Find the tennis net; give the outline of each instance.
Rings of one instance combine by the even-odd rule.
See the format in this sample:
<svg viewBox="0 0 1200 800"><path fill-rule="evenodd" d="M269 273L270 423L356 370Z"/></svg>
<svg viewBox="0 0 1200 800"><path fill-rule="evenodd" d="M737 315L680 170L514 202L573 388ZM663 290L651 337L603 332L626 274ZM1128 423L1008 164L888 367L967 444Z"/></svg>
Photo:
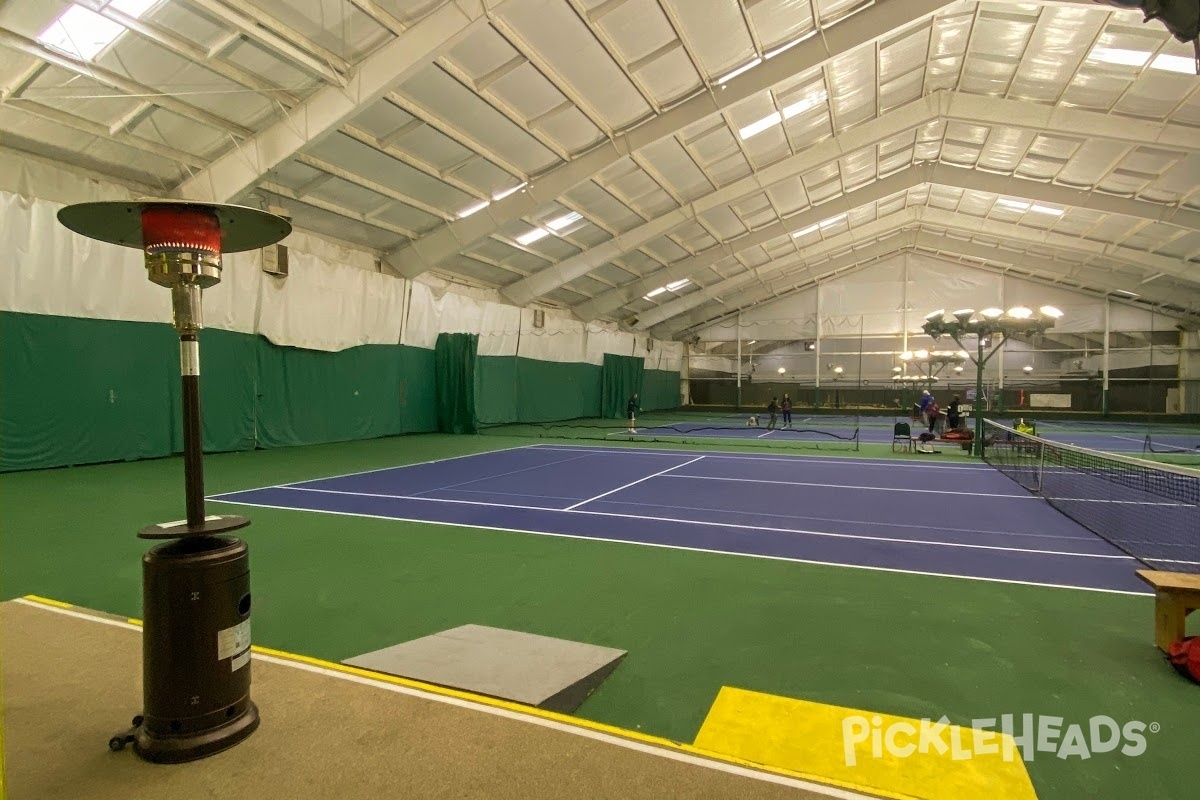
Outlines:
<svg viewBox="0 0 1200 800"><path fill-rule="evenodd" d="M720 414L676 410L650 412L638 416L632 430L626 419L587 418L558 421L480 425L478 432L485 435L531 437L547 439L637 443L643 445L653 443L714 445L803 450L859 450L860 437L857 417L833 417L786 426L778 419L774 428L768 428L768 415L747 412Z"/></svg>
<svg viewBox="0 0 1200 800"><path fill-rule="evenodd" d="M1200 572L1200 471L1145 461L1054 442L1023 433L990 420L984 420L984 459L1032 493L1045 498L1053 507L1149 567L1168 571Z"/></svg>

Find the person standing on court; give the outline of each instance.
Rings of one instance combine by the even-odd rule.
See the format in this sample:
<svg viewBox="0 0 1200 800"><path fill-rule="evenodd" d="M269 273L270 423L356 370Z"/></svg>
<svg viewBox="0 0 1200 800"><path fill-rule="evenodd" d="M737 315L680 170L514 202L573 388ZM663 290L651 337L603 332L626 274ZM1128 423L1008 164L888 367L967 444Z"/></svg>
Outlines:
<svg viewBox="0 0 1200 800"><path fill-rule="evenodd" d="M958 396L954 396L947 408L947 427L951 430L957 430L961 421L959 405L960 401Z"/></svg>
<svg viewBox="0 0 1200 800"><path fill-rule="evenodd" d="M783 423L784 427L791 427L791 402L788 394L784 394L781 404L781 409L783 417Z"/></svg>
<svg viewBox="0 0 1200 800"><path fill-rule="evenodd" d="M773 397L767 407L767 411L769 415L769 419L767 427L768 431L774 430L776 425L777 413L778 408L777 399Z"/></svg>
<svg viewBox="0 0 1200 800"><path fill-rule="evenodd" d="M639 410L638 401L638 394L634 393L630 398L627 404L628 433L635 433L636 412Z"/></svg>
<svg viewBox="0 0 1200 800"><path fill-rule="evenodd" d="M922 393L919 403L917 404L918 412L923 422L928 422L928 408L933 399L931 393L926 388Z"/></svg>

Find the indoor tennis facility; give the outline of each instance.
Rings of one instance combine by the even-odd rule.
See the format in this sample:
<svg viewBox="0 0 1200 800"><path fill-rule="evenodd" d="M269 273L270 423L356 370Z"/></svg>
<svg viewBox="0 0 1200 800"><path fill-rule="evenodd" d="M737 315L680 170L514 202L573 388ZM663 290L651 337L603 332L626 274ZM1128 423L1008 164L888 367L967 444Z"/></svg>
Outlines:
<svg viewBox="0 0 1200 800"><path fill-rule="evenodd" d="M0 800L238 797L839 800L1191 800L1200 716L1200 405L1200 0L0 0L0 442Z"/></svg>

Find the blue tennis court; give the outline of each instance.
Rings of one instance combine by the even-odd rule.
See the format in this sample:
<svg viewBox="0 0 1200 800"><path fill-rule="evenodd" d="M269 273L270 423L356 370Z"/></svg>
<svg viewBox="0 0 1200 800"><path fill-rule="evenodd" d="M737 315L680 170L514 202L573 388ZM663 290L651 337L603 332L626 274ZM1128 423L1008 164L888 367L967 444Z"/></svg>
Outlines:
<svg viewBox="0 0 1200 800"><path fill-rule="evenodd" d="M212 500L238 504L477 527L854 567L1141 594L1147 591L1133 571L1141 565L990 466L982 464L940 464L838 457L828 458L562 445L534 445L442 460L217 495Z"/></svg>

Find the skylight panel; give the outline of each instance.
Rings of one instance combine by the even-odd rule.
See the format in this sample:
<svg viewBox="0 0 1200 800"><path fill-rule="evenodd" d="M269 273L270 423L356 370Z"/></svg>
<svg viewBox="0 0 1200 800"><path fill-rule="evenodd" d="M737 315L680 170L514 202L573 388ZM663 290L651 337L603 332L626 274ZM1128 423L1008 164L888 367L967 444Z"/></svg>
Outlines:
<svg viewBox="0 0 1200 800"><path fill-rule="evenodd" d="M75 58L86 61L94 59L125 32L125 27L81 5L72 5L42 32L37 38L41 44ZM140 18L158 4L161 0L113 0L100 8L108 7L135 19Z"/></svg>

